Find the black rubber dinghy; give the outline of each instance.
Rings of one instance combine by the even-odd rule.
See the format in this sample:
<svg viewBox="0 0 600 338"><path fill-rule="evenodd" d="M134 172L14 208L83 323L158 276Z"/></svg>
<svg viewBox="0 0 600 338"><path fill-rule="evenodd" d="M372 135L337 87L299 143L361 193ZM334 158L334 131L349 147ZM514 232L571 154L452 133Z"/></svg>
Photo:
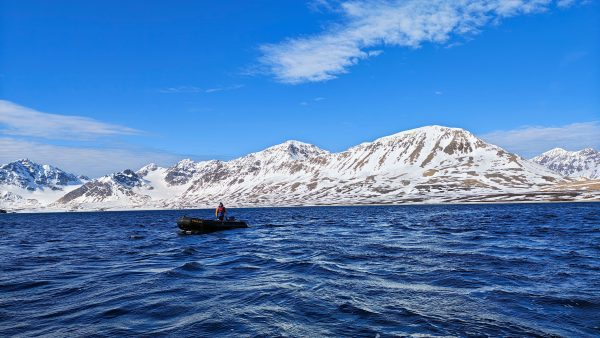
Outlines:
<svg viewBox="0 0 600 338"><path fill-rule="evenodd" d="M180 229L185 231L197 233L208 233L218 231L240 228L247 228L248 226L245 221L233 220L227 220L223 221L215 220L210 220L188 217L184 216L177 221L177 224Z"/></svg>

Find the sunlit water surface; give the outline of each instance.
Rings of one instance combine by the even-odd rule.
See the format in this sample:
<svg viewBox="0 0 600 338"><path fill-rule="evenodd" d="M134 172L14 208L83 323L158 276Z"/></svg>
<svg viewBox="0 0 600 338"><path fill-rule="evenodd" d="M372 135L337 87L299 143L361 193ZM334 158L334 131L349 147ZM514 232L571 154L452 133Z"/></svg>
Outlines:
<svg viewBox="0 0 600 338"><path fill-rule="evenodd" d="M600 336L600 204L565 204L290 208L233 210L237 217L247 220L252 227L204 235L182 235L174 223L183 214L209 218L213 210L34 214L0 214L0 336L20 335L33 336L114 336L151 334L175 336L333 336L376 337L416 335L441 336Z"/></svg>

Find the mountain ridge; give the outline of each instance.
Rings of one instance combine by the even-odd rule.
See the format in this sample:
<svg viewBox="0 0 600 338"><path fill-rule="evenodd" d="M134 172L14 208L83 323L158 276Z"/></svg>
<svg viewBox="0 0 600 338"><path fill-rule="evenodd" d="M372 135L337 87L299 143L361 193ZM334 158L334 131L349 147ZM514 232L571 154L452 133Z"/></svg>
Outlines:
<svg viewBox="0 0 600 338"><path fill-rule="evenodd" d="M186 158L167 168L151 163L135 171L129 169L91 180L57 198L46 206L51 209L85 210L147 208L193 208L211 206L216 201L224 201L230 206L317 205L344 204L432 203L490 201L573 199L584 200L598 197L594 193L580 189L575 193L563 191L570 189L572 180L542 166L480 139L464 129L439 126L427 126L397 133L351 147L341 152L333 153L308 143L291 140L227 161L212 160L196 162ZM562 190L552 188L560 185Z"/></svg>
<svg viewBox="0 0 600 338"><path fill-rule="evenodd" d="M30 207L33 208L46 205L59 197L69 191L75 189L85 182L89 180L89 178L66 172L56 167L45 164L39 164L25 158L0 166L0 208Z"/></svg>
<svg viewBox="0 0 600 338"><path fill-rule="evenodd" d="M564 176L577 178L600 179L600 152L599 152L592 148L587 148L577 151L570 151L560 148L554 148L531 159L532 161L541 165L551 170Z"/></svg>

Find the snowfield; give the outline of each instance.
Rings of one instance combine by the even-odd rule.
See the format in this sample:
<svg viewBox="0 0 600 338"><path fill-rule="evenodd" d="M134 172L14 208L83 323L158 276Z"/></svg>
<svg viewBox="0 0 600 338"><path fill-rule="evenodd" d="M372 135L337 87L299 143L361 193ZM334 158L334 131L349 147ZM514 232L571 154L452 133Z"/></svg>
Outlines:
<svg viewBox="0 0 600 338"><path fill-rule="evenodd" d="M559 148L555 148L538 156L533 158L532 161L544 166L551 170L566 176L579 178L596 179L600 179L600 152L597 151L591 148L587 148L580 151L569 151Z"/></svg>
<svg viewBox="0 0 600 338"><path fill-rule="evenodd" d="M434 126L428 126L402 132L358 145L342 152L332 153L312 145L297 141L290 141L229 161L194 161L186 159L167 169L150 163L137 171L127 170L91 180L74 180L64 179L59 183L47 181L29 190L17 189L16 180L4 182L0 171L0 207L13 210L103 210L183 208L199 208L212 207L220 201L231 207L386 204L405 203L448 203L599 200L600 194L597 182L583 179L587 184L576 184L590 173L597 179L598 163L585 159L566 175L564 170L545 164L558 162L547 152L542 159L526 160L499 147L485 142L463 129ZM579 157L589 154L589 149L577 153ZM22 175L41 176L33 171Z"/></svg>

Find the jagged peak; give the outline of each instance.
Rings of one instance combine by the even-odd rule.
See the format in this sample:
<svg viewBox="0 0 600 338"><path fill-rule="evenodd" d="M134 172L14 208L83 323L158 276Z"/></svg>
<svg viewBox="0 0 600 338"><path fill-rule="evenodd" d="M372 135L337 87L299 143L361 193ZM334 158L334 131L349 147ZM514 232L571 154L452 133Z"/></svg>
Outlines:
<svg viewBox="0 0 600 338"><path fill-rule="evenodd" d="M569 151L559 148L553 149L533 158L532 161L542 165L555 172L567 177L576 178L596 179L600 178L600 172L599 168L600 162L600 152L590 147L577 151Z"/></svg>
<svg viewBox="0 0 600 338"><path fill-rule="evenodd" d="M35 166L41 167L41 165L27 158L22 158L15 161L2 165L2 167L16 166L29 167L37 167Z"/></svg>
<svg viewBox="0 0 600 338"><path fill-rule="evenodd" d="M32 174L47 172L54 172L63 173L68 175L77 176L66 172L58 168L51 165L45 164L40 164L27 158L23 158L0 166L0 168L6 169L10 169L21 168Z"/></svg>
<svg viewBox="0 0 600 338"><path fill-rule="evenodd" d="M194 167L199 163L189 158L185 158L176 163L173 167L174 168L189 168Z"/></svg>
<svg viewBox="0 0 600 338"><path fill-rule="evenodd" d="M158 165L157 164L152 162L146 165L139 169L142 170L147 170L152 171L157 169L158 167Z"/></svg>
<svg viewBox="0 0 600 338"><path fill-rule="evenodd" d="M284 142L270 147L264 150L275 149L286 149L290 147L305 148L316 148L321 149L316 146L311 144L300 141L294 140L288 140Z"/></svg>
<svg viewBox="0 0 600 338"><path fill-rule="evenodd" d="M27 158L22 158L15 161L8 163L4 165L0 166L0 168L10 168L16 166L21 167L25 169L31 173L34 173L34 171L39 171L52 172L50 171L61 172L70 175L77 176L74 174L65 172L64 170L48 164L41 164Z"/></svg>
<svg viewBox="0 0 600 338"><path fill-rule="evenodd" d="M562 148L557 147L545 152L533 158L538 159L544 157L548 157L571 156L590 156L595 155L600 153L594 149L590 147L577 151L569 151Z"/></svg>
<svg viewBox="0 0 600 338"><path fill-rule="evenodd" d="M582 155L592 155L599 154L600 152L591 147L588 147L576 152L577 154Z"/></svg>
<svg viewBox="0 0 600 338"><path fill-rule="evenodd" d="M133 175L137 175L136 172L130 169L123 169L125 170L113 172L97 178L94 180L108 179L113 178L119 176L126 175L130 176Z"/></svg>
<svg viewBox="0 0 600 338"><path fill-rule="evenodd" d="M112 173L101 177L92 181L107 183L114 183L122 185L131 186L131 187L141 185L143 182L143 180L138 173L130 169L125 169L125 170Z"/></svg>
<svg viewBox="0 0 600 338"><path fill-rule="evenodd" d="M312 144L307 143L295 140L289 140L279 144L275 145L267 148L261 151L249 154L248 156L273 156L273 154L281 154L286 155L294 159L303 159L326 154L329 154L329 152L316 146Z"/></svg>
<svg viewBox="0 0 600 338"><path fill-rule="evenodd" d="M37 163L33 161L28 158L23 158L19 159L11 163L28 163L37 164Z"/></svg>
<svg viewBox="0 0 600 338"><path fill-rule="evenodd" d="M3 177L4 184L14 185L31 190L50 188L54 190L59 190L63 186L82 183L82 179L77 176L50 165L46 164L39 164L27 158L23 158L4 165L0 166L0 171L4 172Z"/></svg>
<svg viewBox="0 0 600 338"><path fill-rule="evenodd" d="M158 169L160 167L156 164L154 163L150 163L142 167L138 170L135 172L139 175L145 176L146 175L150 172L152 172Z"/></svg>

